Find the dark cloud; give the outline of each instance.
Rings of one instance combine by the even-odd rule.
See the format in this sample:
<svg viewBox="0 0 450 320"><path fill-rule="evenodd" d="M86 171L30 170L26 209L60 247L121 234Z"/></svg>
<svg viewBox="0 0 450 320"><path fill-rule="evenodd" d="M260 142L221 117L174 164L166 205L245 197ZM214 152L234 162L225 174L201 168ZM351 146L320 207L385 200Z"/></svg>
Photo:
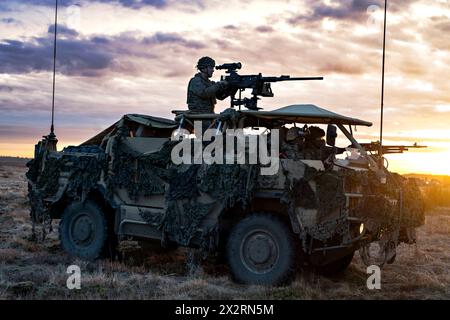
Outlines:
<svg viewBox="0 0 450 320"><path fill-rule="evenodd" d="M324 18L332 18L341 20L345 19L352 20L360 20L365 17L367 12L367 8L372 5L380 5L380 0L342 0L344 1L335 2L333 6L325 4L321 1L312 1L310 4L311 10L308 14L304 15L298 15L294 17L289 19L288 22L292 24L297 24L304 21L310 22L320 20Z"/></svg>
<svg viewBox="0 0 450 320"><path fill-rule="evenodd" d="M224 29L229 30L234 30L238 29L238 27L233 25L227 25L223 27Z"/></svg>
<svg viewBox="0 0 450 320"><path fill-rule="evenodd" d="M6 24L15 24L19 23L19 21L13 18L2 18L1 20L0 18L0 22Z"/></svg>
<svg viewBox="0 0 450 320"><path fill-rule="evenodd" d="M256 31L262 33L269 33L274 31L274 29L272 27L268 26L259 26L255 28Z"/></svg>
<svg viewBox="0 0 450 320"><path fill-rule="evenodd" d="M11 0L13 1L8 1L9 6L11 6L14 4L29 4L43 6L50 6L54 7L56 1L54 0ZM80 1L72 0L58 0L58 5L61 6L68 6L80 3ZM0 10L4 7L0 6Z"/></svg>
<svg viewBox="0 0 450 320"><path fill-rule="evenodd" d="M108 3L115 4L130 8L137 9L147 6L158 8L163 8L167 6L168 2L165 0L91 0L88 2L93 2ZM14 0L9 2L9 6L3 5L0 4L0 11L10 11L10 7L12 3L28 4L53 7L55 6L55 0ZM79 5L87 2L85 1L81 0L58 0L58 6L62 7L74 5Z"/></svg>
<svg viewBox="0 0 450 320"><path fill-rule="evenodd" d="M296 15L288 19L288 23L295 25L304 22L310 22L319 21L325 18L330 18L338 20L344 20L359 21L366 20L369 16L368 8L375 5L382 9L384 8L384 0L350 0L334 1L332 5L326 5L323 1L309 0L308 3L311 9L307 14ZM405 11L411 3L415 2L417 0L397 0L388 2L388 10L393 11Z"/></svg>
<svg viewBox="0 0 450 320"><path fill-rule="evenodd" d="M143 43L147 45L161 44L165 44L169 43L174 44L178 44L184 47L188 48L197 49L201 49L205 47L206 46L202 43L198 41L187 40L182 37L179 35L172 33L164 33L158 32L153 35L154 36L144 38Z"/></svg>
<svg viewBox="0 0 450 320"><path fill-rule="evenodd" d="M137 57L149 59L154 59L158 57L151 49L158 46L164 46L163 50L158 48L157 52L179 51L180 48L189 49L203 49L205 45L197 41L188 40L175 33L164 33L158 32L151 36L140 39L135 39L132 34L119 35L114 37L75 38L78 34L73 30L63 27L57 29L69 37L57 39L57 71L67 75L82 76L100 76L109 71L134 74L140 71L132 59ZM19 74L43 71L51 71L53 64L53 37L49 34L46 38L40 37L27 41L23 41L7 39L0 42L0 73L6 73ZM53 27L49 27L49 32L53 31Z"/></svg>
<svg viewBox="0 0 450 320"><path fill-rule="evenodd" d="M4 40L0 45L0 60L2 63L0 66L0 73L29 73L35 71L47 71L52 69L53 57L53 41L49 38L35 38L33 42L25 42L14 40ZM99 51L99 47L88 40L82 40L60 39L57 45L58 54L57 65L59 71L65 74L91 76L97 75L100 70L105 69L112 63L112 56L106 51Z"/></svg>
<svg viewBox="0 0 450 320"><path fill-rule="evenodd" d="M105 37L96 36L92 38L91 37L91 41L94 43L99 44L107 44L111 41L109 39Z"/></svg>
<svg viewBox="0 0 450 320"><path fill-rule="evenodd" d="M0 92L6 92L8 93L13 92L14 88L11 86L4 85L0 85Z"/></svg>
<svg viewBox="0 0 450 320"><path fill-rule="evenodd" d="M115 3L115 2L120 4L123 6L137 9L141 8L145 6L150 6L158 8L162 8L166 6L167 5L167 1L163 0L118 0L114 1L108 0L96 0L100 2L111 3Z"/></svg>
<svg viewBox="0 0 450 320"><path fill-rule="evenodd" d="M58 23L57 30L57 34L59 35L63 35L71 37L75 37L78 36L78 32L76 31L77 30L71 29L63 25L59 25ZM48 29L48 33L53 34L54 34L55 30L55 25L50 25Z"/></svg>
<svg viewBox="0 0 450 320"><path fill-rule="evenodd" d="M89 40L84 40L80 41L74 40L61 40L57 47L58 51L58 70L63 73L70 75L93 76L97 76L102 70L106 70L112 63L114 58L113 54L106 50L103 50ZM48 45L52 46L47 43L43 45Z"/></svg>

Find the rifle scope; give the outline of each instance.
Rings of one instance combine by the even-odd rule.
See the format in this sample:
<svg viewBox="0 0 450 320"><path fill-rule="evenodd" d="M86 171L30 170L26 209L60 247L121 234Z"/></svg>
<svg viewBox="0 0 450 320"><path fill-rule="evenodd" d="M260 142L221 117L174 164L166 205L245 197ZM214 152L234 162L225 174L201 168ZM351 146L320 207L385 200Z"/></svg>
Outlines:
<svg viewBox="0 0 450 320"><path fill-rule="evenodd" d="M242 65L240 62L236 62L238 63L227 63L220 65L216 66L215 68L218 70L226 69L231 70L236 70L241 69Z"/></svg>

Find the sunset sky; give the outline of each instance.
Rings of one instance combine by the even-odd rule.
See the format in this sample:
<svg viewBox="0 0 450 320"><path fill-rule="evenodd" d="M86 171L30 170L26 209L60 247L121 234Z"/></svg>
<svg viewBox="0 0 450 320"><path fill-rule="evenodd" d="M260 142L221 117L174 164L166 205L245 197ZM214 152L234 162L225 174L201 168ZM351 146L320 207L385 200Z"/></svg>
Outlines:
<svg viewBox="0 0 450 320"><path fill-rule="evenodd" d="M275 98L263 98L259 105L269 110L292 104L311 103L335 112L373 122L371 128L357 127L356 137L363 142L379 140L380 110L383 0L318 1L314 0L283 1L149 0L60 0L56 96L55 130L60 147L83 142L127 113L140 113L172 118L171 109L186 109L186 88L188 80L196 71L194 67L199 57L209 55L219 63L239 61L243 64L241 74L262 73L266 75L323 76L325 81L289 82L272 85ZM384 143L389 144L424 144L429 148L388 157L391 169L403 173L415 172L420 173L450 174L450 0L390 0L388 8L386 56ZM51 117L51 107L54 0L30 0L10 1L0 0L0 155L32 156L34 143L43 135L48 134ZM216 106L216 112L226 109L228 100ZM221 72L216 71L212 80L219 79Z"/></svg>

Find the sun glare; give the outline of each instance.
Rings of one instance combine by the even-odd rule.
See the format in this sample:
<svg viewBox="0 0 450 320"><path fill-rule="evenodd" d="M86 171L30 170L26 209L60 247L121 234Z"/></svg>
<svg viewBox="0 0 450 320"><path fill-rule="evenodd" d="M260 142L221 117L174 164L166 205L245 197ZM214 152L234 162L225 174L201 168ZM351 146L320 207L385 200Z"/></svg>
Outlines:
<svg viewBox="0 0 450 320"><path fill-rule="evenodd" d="M393 154L385 156L389 162L389 166L388 168L390 171L397 172L402 174L409 173L434 174L443 175L450 175L450 162L447 160L450 159L450 151L440 152L412 152L408 152L403 154Z"/></svg>

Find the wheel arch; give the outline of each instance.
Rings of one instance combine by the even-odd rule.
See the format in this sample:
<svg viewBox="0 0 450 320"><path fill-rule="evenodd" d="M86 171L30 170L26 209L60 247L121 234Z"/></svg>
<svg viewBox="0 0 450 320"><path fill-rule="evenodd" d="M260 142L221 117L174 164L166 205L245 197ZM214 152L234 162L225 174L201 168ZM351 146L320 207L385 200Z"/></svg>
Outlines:
<svg viewBox="0 0 450 320"><path fill-rule="evenodd" d="M114 223L115 219L115 210L118 206L116 205L106 197L106 190L102 186L98 186L90 191L82 202L84 203L90 200L96 203L102 210L108 222ZM66 192L59 200L51 204L50 211L50 215L52 219L61 219L65 209L70 206L74 202L80 201L71 197L67 193Z"/></svg>
<svg viewBox="0 0 450 320"><path fill-rule="evenodd" d="M229 234L230 230L240 221L253 214L268 214L273 215L282 220L293 233L298 234L300 231L298 223L289 213L289 209L287 205L283 203L280 198L276 197L272 198L260 197L254 197L248 208L244 209L240 206L234 206L224 211L218 218L220 229L225 229L221 232L225 234Z"/></svg>

